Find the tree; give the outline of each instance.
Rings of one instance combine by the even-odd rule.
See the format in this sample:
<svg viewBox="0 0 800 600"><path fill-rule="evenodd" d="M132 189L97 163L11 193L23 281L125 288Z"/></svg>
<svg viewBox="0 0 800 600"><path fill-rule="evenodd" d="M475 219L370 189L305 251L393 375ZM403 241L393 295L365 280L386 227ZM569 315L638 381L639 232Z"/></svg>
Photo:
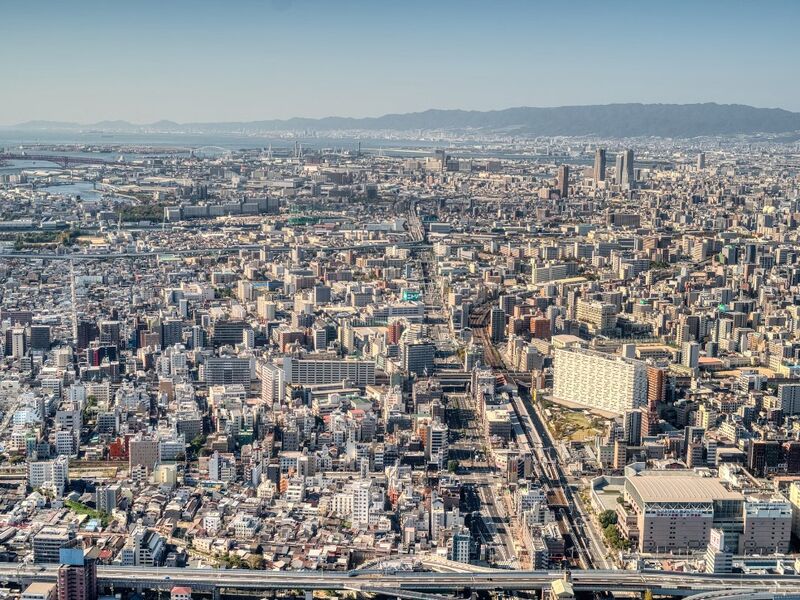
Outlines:
<svg viewBox="0 0 800 600"><path fill-rule="evenodd" d="M452 473L456 473L458 471L460 464L458 460L450 460L448 463L447 467L448 471Z"/></svg>
<svg viewBox="0 0 800 600"><path fill-rule="evenodd" d="M604 529L610 525L616 525L617 521L617 514L612 510L605 510L597 517L600 523Z"/></svg>
<svg viewBox="0 0 800 600"><path fill-rule="evenodd" d="M200 434L191 440L190 444L190 448L192 452L195 456L199 454L203 448L206 442L206 439L204 435Z"/></svg>

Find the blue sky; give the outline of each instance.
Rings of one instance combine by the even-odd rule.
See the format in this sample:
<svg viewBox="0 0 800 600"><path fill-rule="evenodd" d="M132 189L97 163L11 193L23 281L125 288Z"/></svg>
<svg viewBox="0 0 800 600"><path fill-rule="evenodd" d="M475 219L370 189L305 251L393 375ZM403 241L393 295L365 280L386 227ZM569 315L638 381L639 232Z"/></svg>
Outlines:
<svg viewBox="0 0 800 600"><path fill-rule="evenodd" d="M60 1L1 0L0 5L0 125L36 119L92 122L105 119L199 121L251 120L297 116L370 116L435 108L494 109L515 106L547 106L620 102L722 102L800 110L800 80L798 76L800 1L786 0L555 1L387 0L361 1L233 0L213 2L204 0Z"/></svg>

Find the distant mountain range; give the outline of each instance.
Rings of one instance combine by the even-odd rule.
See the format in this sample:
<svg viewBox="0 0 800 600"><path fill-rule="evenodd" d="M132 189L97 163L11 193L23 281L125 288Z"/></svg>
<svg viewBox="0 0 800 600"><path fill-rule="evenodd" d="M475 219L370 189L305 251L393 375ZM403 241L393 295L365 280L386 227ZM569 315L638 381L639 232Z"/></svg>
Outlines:
<svg viewBox="0 0 800 600"><path fill-rule="evenodd" d="M144 125L120 121L104 121L92 124L46 121L31 121L11 127L20 130L37 130L186 133L248 133L290 131L393 131L442 130L457 132L505 133L522 136L575 136L628 137L650 136L683 138L703 136L767 133L775 134L800 131L800 113L774 108L758 108L745 105L708 103L698 104L630 104L617 104L552 107L521 107L490 111L438 110L364 118L329 117L320 119L302 118L240 122L198 123L177 123L164 120Z"/></svg>

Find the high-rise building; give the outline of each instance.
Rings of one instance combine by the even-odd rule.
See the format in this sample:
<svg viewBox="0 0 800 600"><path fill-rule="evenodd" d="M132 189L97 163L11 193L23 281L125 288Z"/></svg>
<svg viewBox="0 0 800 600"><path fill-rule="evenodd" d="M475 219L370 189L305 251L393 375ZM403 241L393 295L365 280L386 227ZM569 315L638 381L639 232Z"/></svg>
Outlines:
<svg viewBox="0 0 800 600"><path fill-rule="evenodd" d="M98 511L110 514L117 506L121 495L121 487L117 484L112 485L98 486L95 493L95 504Z"/></svg>
<svg viewBox="0 0 800 600"><path fill-rule="evenodd" d="M33 537L33 549L34 563L38 564L47 563L61 563L60 551L64 548L72 548L76 546L77 542L75 532L70 530L65 527L45 526L36 533Z"/></svg>
<svg viewBox="0 0 800 600"><path fill-rule="evenodd" d="M60 549L60 559L61 565L58 570L57 577L58 600L97 600L97 583L96 560L85 557L82 548Z"/></svg>
<svg viewBox="0 0 800 600"><path fill-rule="evenodd" d="M148 469L151 473L159 460L159 444L158 440L137 436L129 441L129 468L131 469L135 466L142 466Z"/></svg>
<svg viewBox="0 0 800 600"><path fill-rule="evenodd" d="M183 322L181 319L173 318L168 318L161 322L161 347L166 348L183 342L182 331L183 333Z"/></svg>
<svg viewBox="0 0 800 600"><path fill-rule="evenodd" d="M448 428L446 424L437 421L427 426L425 445L425 450L426 458L430 461L437 461L441 467L447 461L448 447Z"/></svg>
<svg viewBox="0 0 800 600"><path fill-rule="evenodd" d="M560 165L558 169L558 187L559 193L561 198L566 198L569 193L569 165Z"/></svg>
<svg viewBox="0 0 800 600"><path fill-rule="evenodd" d="M595 152L593 174L594 182L605 181L606 173L606 150L603 148L598 148Z"/></svg>
<svg viewBox="0 0 800 600"><path fill-rule="evenodd" d="M783 384L778 385L777 392L780 407L784 415L788 416L800 413L800 384Z"/></svg>
<svg viewBox="0 0 800 600"><path fill-rule="evenodd" d="M415 374L418 376L427 376L432 374L434 369L434 361L436 348L432 342L415 342L411 343L403 343L401 349L401 356L403 369L410 374Z"/></svg>
<svg viewBox="0 0 800 600"><path fill-rule="evenodd" d="M31 488L48 488L52 490L58 498L63 496L66 486L69 481L69 459L67 455L62 455L52 460L44 461L28 462L28 483Z"/></svg>
<svg viewBox="0 0 800 600"><path fill-rule="evenodd" d="M700 152L697 157L697 168L698 170L702 170L705 168L706 164L706 156L704 152Z"/></svg>
<svg viewBox="0 0 800 600"><path fill-rule="evenodd" d="M621 185L625 187L633 187L635 183L634 156L634 151L629 149L625 151L623 155Z"/></svg>
<svg viewBox="0 0 800 600"><path fill-rule="evenodd" d="M375 362L366 360L327 360L309 359L305 360L292 357L284 357L283 362L286 383L293 384L320 384L337 383L347 381L360 386L375 384Z"/></svg>
<svg viewBox="0 0 800 600"><path fill-rule="evenodd" d="M641 410L635 409L625 411L624 416L624 439L627 444L633 446L637 446L641 444L642 432L642 414Z"/></svg>
<svg viewBox="0 0 800 600"><path fill-rule="evenodd" d="M554 381L553 394L555 398L622 414L626 411L636 409L647 403L647 366L644 362L594 351L574 348L556 349L554 365Z"/></svg>
<svg viewBox="0 0 800 600"><path fill-rule="evenodd" d="M249 386L251 379L251 365L250 358L246 357L226 356L208 358L204 364L204 374L205 380L208 385L225 385L240 384L245 386Z"/></svg>
<svg viewBox="0 0 800 600"><path fill-rule="evenodd" d="M99 322L99 337L101 345L108 345L119 346L120 344L121 326L119 321L109 320Z"/></svg>
<svg viewBox="0 0 800 600"><path fill-rule="evenodd" d="M449 558L455 562L470 563L471 536L469 531L465 528L462 528L462 530L454 533L449 543Z"/></svg>
<svg viewBox="0 0 800 600"><path fill-rule="evenodd" d="M653 435L657 432L659 416L658 408L658 404L666 399L666 369L649 365L647 368L647 418L642 427L644 435Z"/></svg>
<svg viewBox="0 0 800 600"><path fill-rule="evenodd" d="M32 350L49 350L51 342L51 329L49 325L31 325L30 330L30 346Z"/></svg>
<svg viewBox="0 0 800 600"><path fill-rule="evenodd" d="M282 401L285 395L285 389L286 381L284 369L278 365L268 362L262 366L261 373L261 398L270 408L274 403Z"/></svg>
<svg viewBox="0 0 800 600"><path fill-rule="evenodd" d="M503 341L505 337L506 315L505 311L498 307L493 307L490 312L490 337L493 342L498 342Z"/></svg>
<svg viewBox="0 0 800 600"><path fill-rule="evenodd" d="M682 365L689 368L694 369L698 367L700 354L700 344L692 341L693 342L685 342L682 346Z"/></svg>
<svg viewBox="0 0 800 600"><path fill-rule="evenodd" d="M588 324L591 332L606 335L612 333L616 327L617 321L617 308L615 304L607 303L598 301L577 299L577 319Z"/></svg>
<svg viewBox="0 0 800 600"><path fill-rule="evenodd" d="M20 359L25 355L27 348L25 330L24 326L18 325L11 329L11 350L10 354L13 359Z"/></svg>

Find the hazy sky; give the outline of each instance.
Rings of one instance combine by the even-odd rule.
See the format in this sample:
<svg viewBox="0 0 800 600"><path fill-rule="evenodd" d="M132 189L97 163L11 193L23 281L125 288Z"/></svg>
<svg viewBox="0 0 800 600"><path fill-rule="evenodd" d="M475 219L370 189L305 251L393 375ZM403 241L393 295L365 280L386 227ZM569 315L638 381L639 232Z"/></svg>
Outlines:
<svg viewBox="0 0 800 600"><path fill-rule="evenodd" d="M545 106L623 102L688 102L711 101L800 110L800 80L798 76L800 0L558 1L383 0L365 1L217 0L102 0L0 0L0 125L36 119L90 122L108 119L198 121L250 120L299 116L370 116L435 108L494 109L515 106Z"/></svg>

